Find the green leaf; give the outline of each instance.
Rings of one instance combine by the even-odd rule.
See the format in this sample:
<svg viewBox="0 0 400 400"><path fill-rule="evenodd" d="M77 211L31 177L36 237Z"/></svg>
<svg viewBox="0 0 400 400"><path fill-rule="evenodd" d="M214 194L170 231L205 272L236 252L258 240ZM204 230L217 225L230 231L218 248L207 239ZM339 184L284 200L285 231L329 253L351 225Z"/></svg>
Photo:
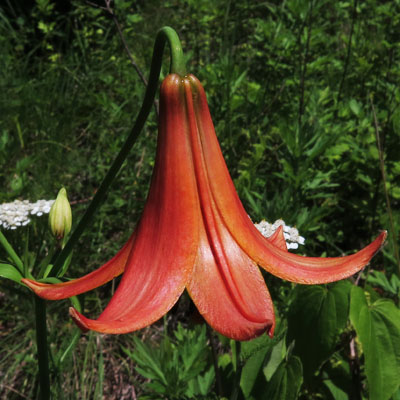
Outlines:
<svg viewBox="0 0 400 400"><path fill-rule="evenodd" d="M42 260L38 265L37 267L39 270L38 277L40 278L44 278L48 276L48 272L46 275L45 272L46 270L47 272L48 266L54 254L54 247L52 247L47 255Z"/></svg>
<svg viewBox="0 0 400 400"><path fill-rule="evenodd" d="M241 342L241 350L240 355L241 359L245 361L260 351L264 349L269 349L276 344L277 330L276 328L275 334L275 338L271 339L268 335L262 335L257 338L247 341Z"/></svg>
<svg viewBox="0 0 400 400"><path fill-rule="evenodd" d="M332 380L324 380L324 384L326 385L332 396L335 400L348 400L349 398L348 394L343 391L340 387L336 386Z"/></svg>
<svg viewBox="0 0 400 400"><path fill-rule="evenodd" d="M207 395L210 391L213 384L215 380L215 371L213 366L209 368L209 370L203 375L198 375L197 378L198 392L202 395Z"/></svg>
<svg viewBox="0 0 400 400"><path fill-rule="evenodd" d="M385 290L387 292L393 295L397 295L398 292L400 287L400 281L398 277L394 274L390 277L390 282L386 275L380 271L371 271L369 275L368 274L367 282L374 286L378 286Z"/></svg>
<svg viewBox="0 0 400 400"><path fill-rule="evenodd" d="M60 367L71 353L72 351L75 347L78 342L81 335L81 332L78 328L75 333L69 341L69 342L65 350L61 353L60 352L59 358L57 361L58 366Z"/></svg>
<svg viewBox="0 0 400 400"><path fill-rule="evenodd" d="M21 279L23 278L21 274L18 270L17 268L12 265L8 264L0 263L0 277L6 278L11 280L17 283L21 284Z"/></svg>
<svg viewBox="0 0 400 400"><path fill-rule="evenodd" d="M361 344L365 360L365 372L368 383L370 400L387 400L398 390L400 383L400 311L393 302L385 299L380 299L369 305L364 292L360 287L353 287L351 291L351 299L350 318Z"/></svg>
<svg viewBox="0 0 400 400"><path fill-rule="evenodd" d="M400 400L400 387L394 394L392 398L392 400Z"/></svg>
<svg viewBox="0 0 400 400"><path fill-rule="evenodd" d="M351 99L349 103L349 106L353 113L357 116L359 116L361 111L360 105L359 104L356 100L352 99Z"/></svg>
<svg viewBox="0 0 400 400"><path fill-rule="evenodd" d="M168 384L164 374L160 366L159 362L153 353L150 347L143 343L142 343L140 339L136 337L133 338L136 347L135 348L136 354L132 358L139 363L143 365L147 369L140 369L137 366L137 370L144 376L150 378L154 377L154 374L164 385Z"/></svg>
<svg viewBox="0 0 400 400"><path fill-rule="evenodd" d="M338 400L349 400L357 398L356 387L354 384L352 375L347 358L343 358L337 351L324 366L321 377L323 385L326 387L326 390L324 398Z"/></svg>
<svg viewBox="0 0 400 400"><path fill-rule="evenodd" d="M312 376L314 372L320 365L334 350L339 332L345 327L348 316L349 308L349 294L351 286L350 281L342 281L335 284L326 286L297 286L295 290L296 296L289 309L288 330L288 343L294 340L295 344L294 353L300 357L304 368L305 379Z"/></svg>
<svg viewBox="0 0 400 400"><path fill-rule="evenodd" d="M64 275L67 271L72 259L72 256L73 252L70 252L63 265L61 268L61 270L58 274L59 277L63 277Z"/></svg>
<svg viewBox="0 0 400 400"><path fill-rule="evenodd" d="M302 368L302 363L298 357L292 356L287 361L283 361L278 368L268 384L266 392L263 398L270 400L296 400L302 383L302 377L303 373Z"/></svg>
<svg viewBox="0 0 400 400"><path fill-rule="evenodd" d="M15 264L19 271L22 273L24 269L24 266L22 261L20 257L18 256L13 248L4 235L0 229L0 243L5 250L7 252L11 259Z"/></svg>
<svg viewBox="0 0 400 400"><path fill-rule="evenodd" d="M268 357L269 358L263 371L268 381L269 381L282 361L285 356L286 352L285 340L283 339L275 345L272 350Z"/></svg>
<svg viewBox="0 0 400 400"><path fill-rule="evenodd" d="M268 351L268 347L264 347L258 352L254 354L248 359L243 367L241 374L240 381L240 386L246 398L250 395L257 378L259 376L262 369L264 360L266 355Z"/></svg>

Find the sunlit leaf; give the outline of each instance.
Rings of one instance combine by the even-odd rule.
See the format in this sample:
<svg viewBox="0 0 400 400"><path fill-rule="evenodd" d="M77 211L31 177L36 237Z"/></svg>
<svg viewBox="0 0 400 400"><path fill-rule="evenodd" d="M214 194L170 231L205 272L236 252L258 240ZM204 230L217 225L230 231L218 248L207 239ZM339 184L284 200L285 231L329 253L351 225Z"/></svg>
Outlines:
<svg viewBox="0 0 400 400"><path fill-rule="evenodd" d="M264 398L270 400L294 400L298 398L298 394L303 380L302 371L302 365L300 359L297 357L293 356L281 363L269 382L267 388Z"/></svg>
<svg viewBox="0 0 400 400"><path fill-rule="evenodd" d="M335 284L326 286L296 286L296 296L289 310L288 331L288 341L295 341L294 353L300 356L304 368L305 378L312 375L319 366L334 350L339 332L344 328L348 317L349 307L349 293L351 285L349 281L342 281Z"/></svg>
<svg viewBox="0 0 400 400"><path fill-rule="evenodd" d="M372 400L387 400L396 392L400 384L400 311L393 302L385 299L380 299L369 305L363 290L358 287L353 287L351 291L351 298L350 317L361 345L365 360L365 373L367 378L369 390L369 398Z"/></svg>
<svg viewBox="0 0 400 400"><path fill-rule="evenodd" d="M1 263L0 266L0 277L6 278L12 280L17 283L20 283L22 276L18 269L12 265L8 264Z"/></svg>

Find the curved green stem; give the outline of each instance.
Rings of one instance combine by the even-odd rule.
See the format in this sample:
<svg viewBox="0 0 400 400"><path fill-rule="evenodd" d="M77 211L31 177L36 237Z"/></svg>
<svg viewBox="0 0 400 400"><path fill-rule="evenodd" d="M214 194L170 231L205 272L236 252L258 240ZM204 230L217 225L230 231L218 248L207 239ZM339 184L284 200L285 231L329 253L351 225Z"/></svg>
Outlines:
<svg viewBox="0 0 400 400"><path fill-rule="evenodd" d="M175 30L167 26L160 29L157 34L156 43L158 38L163 41L162 47L164 44L167 39L170 50L171 60L170 69L170 73L175 73L185 77L186 73L186 66L181 44L180 40Z"/></svg>
<svg viewBox="0 0 400 400"><path fill-rule="evenodd" d="M137 139L146 121L152 106L158 86L159 77L161 69L163 51L166 43L168 41L171 57L170 72L179 74L184 76L186 71L183 53L180 41L176 32L171 27L164 27L158 31L155 42L152 59L148 83L143 103L131 132L113 163L90 204L65 246L55 260L53 274L57 276L73 247L77 242L87 226L89 221L103 200L110 186Z"/></svg>

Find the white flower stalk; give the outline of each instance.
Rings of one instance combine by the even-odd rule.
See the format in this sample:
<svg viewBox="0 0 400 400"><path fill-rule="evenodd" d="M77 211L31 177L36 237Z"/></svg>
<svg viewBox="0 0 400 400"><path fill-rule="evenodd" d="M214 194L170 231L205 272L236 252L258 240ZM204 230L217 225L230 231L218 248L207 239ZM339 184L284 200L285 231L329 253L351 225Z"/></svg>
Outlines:
<svg viewBox="0 0 400 400"><path fill-rule="evenodd" d="M49 213L54 200L39 200L34 203L31 203L27 200L16 200L13 202L0 204L0 227L13 230L19 227L24 226L30 223L32 215L41 216Z"/></svg>
<svg viewBox="0 0 400 400"><path fill-rule="evenodd" d="M298 231L296 228L288 226L285 223L282 219L278 219L272 224L271 224L264 220L260 222L255 224L256 227L264 237L268 237L272 236L274 232L278 229L279 225L283 227L284 236L286 243L288 249L297 249L299 245L304 245L305 241L304 237L300 236Z"/></svg>

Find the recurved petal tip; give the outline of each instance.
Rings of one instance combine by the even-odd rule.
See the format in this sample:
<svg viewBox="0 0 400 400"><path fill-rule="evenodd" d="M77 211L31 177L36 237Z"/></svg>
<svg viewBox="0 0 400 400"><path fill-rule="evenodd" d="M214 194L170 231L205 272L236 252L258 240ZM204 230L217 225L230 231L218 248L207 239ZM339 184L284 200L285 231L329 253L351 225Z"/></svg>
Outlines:
<svg viewBox="0 0 400 400"><path fill-rule="evenodd" d="M281 226L279 226L272 236L268 237L267 240L273 244L281 249L281 250L288 251L288 249L286 243L286 242L283 231L283 227Z"/></svg>
<svg viewBox="0 0 400 400"><path fill-rule="evenodd" d="M89 330L84 321L83 320L85 317L76 310L75 308L71 307L69 309L69 313L71 317L75 323L81 330L84 333L88 332Z"/></svg>
<svg viewBox="0 0 400 400"><path fill-rule="evenodd" d="M270 329L268 330L267 331L268 336L272 339L273 339L274 335L274 331L275 325L272 325Z"/></svg>

